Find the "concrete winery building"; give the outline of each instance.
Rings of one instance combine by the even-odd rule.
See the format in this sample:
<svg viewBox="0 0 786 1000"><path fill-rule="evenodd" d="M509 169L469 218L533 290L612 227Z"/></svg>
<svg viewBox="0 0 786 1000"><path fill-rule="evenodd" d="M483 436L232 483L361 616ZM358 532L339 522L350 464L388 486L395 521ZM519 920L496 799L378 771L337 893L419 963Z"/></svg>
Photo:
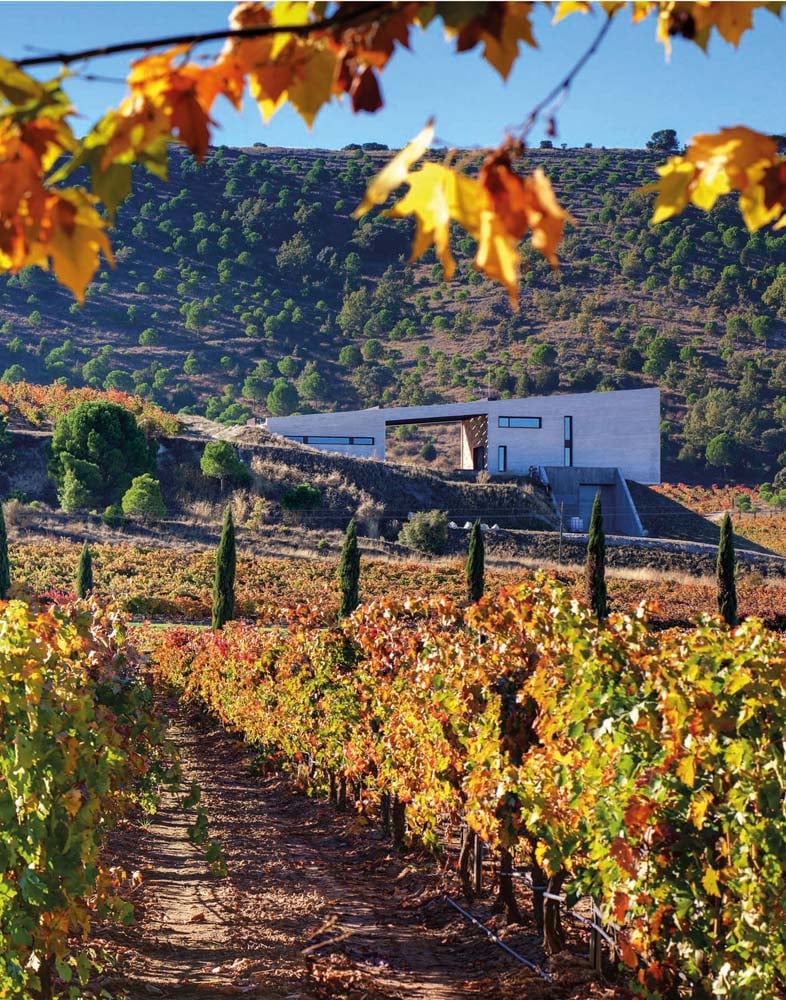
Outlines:
<svg viewBox="0 0 786 1000"><path fill-rule="evenodd" d="M486 470L492 476L523 476L535 474L548 484L557 507L576 530L585 530L594 494L601 490L604 513L609 512L609 528L627 534L644 534L624 481L652 484L660 482L660 393L658 388L505 399L485 399L471 402L348 411L267 418L266 430L320 450L384 461L387 428L408 424L456 424L460 427L461 470Z"/></svg>

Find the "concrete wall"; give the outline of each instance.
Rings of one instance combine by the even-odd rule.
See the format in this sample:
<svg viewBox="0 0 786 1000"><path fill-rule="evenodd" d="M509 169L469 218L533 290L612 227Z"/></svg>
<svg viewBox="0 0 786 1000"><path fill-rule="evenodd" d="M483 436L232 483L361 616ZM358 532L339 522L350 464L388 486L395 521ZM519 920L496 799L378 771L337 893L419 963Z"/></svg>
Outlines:
<svg viewBox="0 0 786 1000"><path fill-rule="evenodd" d="M497 472L498 445L507 445L507 472L526 474L531 466L563 466L564 416L573 417L573 467L618 467L625 478L648 484L660 482L660 396L658 388L601 393L591 393L493 402L494 413L490 415L488 432L490 472ZM528 416L541 418L541 429L499 427L499 416Z"/></svg>
<svg viewBox="0 0 786 1000"><path fill-rule="evenodd" d="M453 420L462 424L462 463L464 468L472 468L472 446L478 429L487 420L487 468L493 474L499 474L499 445L507 447L507 473L525 475L531 466L563 466L564 416L573 417L573 466L619 468L624 478L647 484L660 482L660 394L657 388L599 393L589 393L505 400L482 400L422 407L376 408L358 411L269 418L266 425L271 432L284 435L374 437L374 446L342 445L314 445L322 450L383 459L386 423ZM500 417L539 417L540 428L499 427Z"/></svg>
<svg viewBox="0 0 786 1000"><path fill-rule="evenodd" d="M375 408L361 411L347 411L331 413L281 417L268 417L265 428L273 433L291 437L296 436L328 437L332 436L349 437L372 437L374 441L373 445L340 444L318 444L307 442L310 446L322 451L381 460L385 459L385 435L386 431L384 414L391 411Z"/></svg>

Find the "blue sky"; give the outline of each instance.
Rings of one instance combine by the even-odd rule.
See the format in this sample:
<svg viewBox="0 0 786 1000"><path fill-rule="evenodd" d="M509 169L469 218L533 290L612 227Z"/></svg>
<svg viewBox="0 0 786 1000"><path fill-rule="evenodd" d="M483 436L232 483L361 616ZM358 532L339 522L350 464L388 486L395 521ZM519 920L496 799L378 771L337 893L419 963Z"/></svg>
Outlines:
<svg viewBox="0 0 786 1000"><path fill-rule="evenodd" d="M744 36L738 51L714 37L707 57L694 45L676 38L670 63L654 38L654 19L633 27L626 13L617 18L601 50L583 71L557 115L558 143L619 147L641 147L655 129L675 128L682 142L697 132L742 124L770 132L786 132L786 76L781 69L786 40L786 24L762 10L756 14L754 31ZM338 148L350 142L380 141L397 148L418 132L430 114L436 117L438 138L451 146L494 146L503 138L507 126L518 125L586 48L601 24L600 17L572 16L553 28L545 6L536 13L536 34L541 50L526 49L506 83L474 53L454 55L439 29L413 33L413 52L398 51L381 77L386 108L374 115L353 115L347 101L322 110L311 133L294 112L283 108L266 128L250 100L239 115L223 100L216 105L215 144L250 145L257 140L272 145ZM232 3L152 2L4 2L0 4L0 55L11 58L189 31L211 30L225 26ZM94 60L82 71L118 80L114 83L73 79L66 86L86 126L124 95L123 80L130 56ZM533 144L545 136L539 125L530 135ZM205 53L218 51L215 43L198 50Z"/></svg>

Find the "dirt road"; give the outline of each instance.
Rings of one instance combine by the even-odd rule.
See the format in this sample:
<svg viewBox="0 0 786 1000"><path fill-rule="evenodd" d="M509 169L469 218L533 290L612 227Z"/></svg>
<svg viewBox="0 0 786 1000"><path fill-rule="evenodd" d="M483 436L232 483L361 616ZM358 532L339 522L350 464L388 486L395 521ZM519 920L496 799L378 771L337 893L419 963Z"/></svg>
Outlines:
<svg viewBox="0 0 786 1000"><path fill-rule="evenodd" d="M211 832L223 845L228 873L224 878L211 875L202 855L187 839L187 819L175 808L165 807L118 861L144 874L139 920L115 942L120 967L104 983L112 994L134 1000L159 996L179 1000L236 995L271 1000L318 998L445 1000L464 997L595 998L626 995L594 985L585 962L569 952L551 965L557 981L552 987L497 949L445 904L442 891L449 879L430 858L399 854L380 833L322 802L294 792L288 780L252 774L248 749L202 719L175 720L172 734L180 745L186 778L199 780L211 820ZM543 958L531 926L508 931L496 925L509 943L536 962ZM489 919L489 902L476 907Z"/></svg>

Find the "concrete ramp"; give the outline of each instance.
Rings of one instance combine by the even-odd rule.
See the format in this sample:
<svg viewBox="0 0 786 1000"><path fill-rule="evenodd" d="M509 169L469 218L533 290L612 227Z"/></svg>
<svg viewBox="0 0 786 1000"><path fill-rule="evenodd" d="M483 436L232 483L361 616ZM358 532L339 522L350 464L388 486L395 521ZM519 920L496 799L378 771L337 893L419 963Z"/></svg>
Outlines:
<svg viewBox="0 0 786 1000"><path fill-rule="evenodd" d="M647 533L643 526L624 478L618 468L545 466L543 473L551 489L555 509L562 518L563 529L569 531L584 532L588 531L591 512L596 494L600 492L604 526L606 533L639 537L644 537Z"/></svg>

